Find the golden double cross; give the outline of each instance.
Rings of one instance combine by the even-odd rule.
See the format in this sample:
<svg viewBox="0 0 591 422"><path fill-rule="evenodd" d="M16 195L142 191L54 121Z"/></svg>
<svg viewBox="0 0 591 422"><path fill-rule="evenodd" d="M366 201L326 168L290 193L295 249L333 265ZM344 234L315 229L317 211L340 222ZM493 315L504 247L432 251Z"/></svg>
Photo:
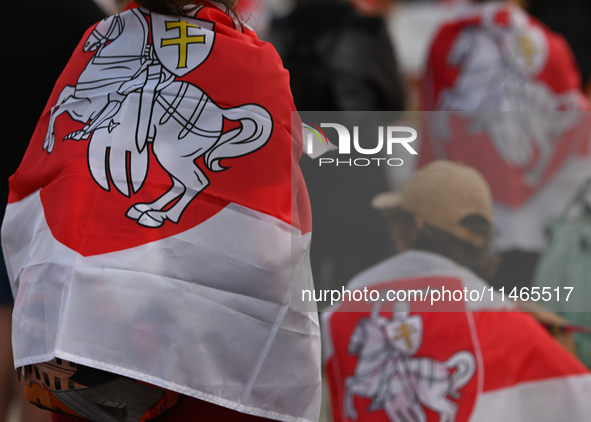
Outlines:
<svg viewBox="0 0 591 422"><path fill-rule="evenodd" d="M527 34L523 34L518 36L516 41L519 52L524 58L526 62L527 67L531 69L535 64L535 57L538 53L537 47L532 39Z"/></svg>
<svg viewBox="0 0 591 422"><path fill-rule="evenodd" d="M188 31L190 27L200 29L202 28L198 26L181 20L179 21L166 21L166 31L178 28L179 30L179 38L162 39L161 43L161 47L168 46L178 46L179 50L179 60L177 68L186 68L187 64L188 48L189 44L197 44L195 43L204 44L205 42L205 35L189 36Z"/></svg>
<svg viewBox="0 0 591 422"><path fill-rule="evenodd" d="M411 335L415 333L416 331L412 326L408 326L407 324L403 322L397 329L396 337L394 337L394 340L404 339L405 342L409 350L412 350L413 346L411 339Z"/></svg>

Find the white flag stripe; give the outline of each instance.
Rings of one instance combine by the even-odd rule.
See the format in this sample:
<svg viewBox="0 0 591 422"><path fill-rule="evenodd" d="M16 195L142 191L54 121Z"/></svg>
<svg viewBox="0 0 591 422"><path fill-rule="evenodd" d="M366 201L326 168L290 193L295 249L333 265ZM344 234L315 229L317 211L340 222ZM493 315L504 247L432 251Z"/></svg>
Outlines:
<svg viewBox="0 0 591 422"><path fill-rule="evenodd" d="M19 290L14 314L15 366L46 361L55 356L125 375L244 412L285 421L311 421L317 418L320 401L320 335L315 315L296 312L291 306L292 239L299 238L298 244L309 247L310 234L304 235L284 222L233 203L202 224L178 235L126 250L88 257L84 257L55 240L45 222L40 196L38 192L8 206L3 230L4 250L10 273ZM41 318L24 318L35 314Z"/></svg>
<svg viewBox="0 0 591 422"><path fill-rule="evenodd" d="M578 422L589 421L591 417L591 375L586 374L542 381L523 383L513 387L486 393L480 395L470 419L474 422L556 422L561 421ZM548 397L554 398L549 406Z"/></svg>
<svg viewBox="0 0 591 422"><path fill-rule="evenodd" d="M363 287L389 281L417 277L427 277L431 276L460 278L468 291L474 290L487 292L480 301L465 301L467 311L490 310L505 310L516 309L513 302L502 298L500 292L494 291L491 295L488 291L489 286L468 269L448 259L436 254L410 250L387 259L362 272L353 278L348 284L348 289L362 289Z"/></svg>

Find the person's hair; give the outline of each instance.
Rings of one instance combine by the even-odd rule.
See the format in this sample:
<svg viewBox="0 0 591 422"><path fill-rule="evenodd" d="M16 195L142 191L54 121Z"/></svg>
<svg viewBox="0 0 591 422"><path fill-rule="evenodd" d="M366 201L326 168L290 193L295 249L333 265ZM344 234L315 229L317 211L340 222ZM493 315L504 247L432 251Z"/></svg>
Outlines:
<svg viewBox="0 0 591 422"><path fill-rule="evenodd" d="M186 16L186 13L182 6L184 6L195 3L195 0L134 0L139 6L144 7L156 13L167 15L175 15ZM237 17L235 6L236 0L211 0L225 6L233 17ZM127 0L127 4L131 0ZM205 0L202 1L204 4Z"/></svg>
<svg viewBox="0 0 591 422"><path fill-rule="evenodd" d="M427 251L444 256L470 269L484 279L489 280L494 276L498 263L498 257L487 252L488 245L492 235L492 227L484 218L478 215L469 215L459 223L469 230L481 236L486 240L484 245L479 248L435 227L425 224L419 227L415 216L398 207L383 212L392 230L393 236L399 250L414 249Z"/></svg>

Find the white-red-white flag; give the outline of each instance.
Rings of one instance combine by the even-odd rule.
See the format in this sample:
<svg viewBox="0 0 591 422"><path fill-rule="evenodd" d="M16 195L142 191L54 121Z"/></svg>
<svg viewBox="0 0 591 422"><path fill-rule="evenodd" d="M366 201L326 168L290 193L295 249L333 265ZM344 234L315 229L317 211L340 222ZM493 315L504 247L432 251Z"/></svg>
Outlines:
<svg viewBox="0 0 591 422"><path fill-rule="evenodd" d="M427 111L419 158L419 167L437 159L460 161L477 168L489 183L495 200L495 217L500 233L494 244L500 249L540 250L544 244L543 226L549 218L556 216L574 193L580 183L591 175L591 156L589 152L589 138L591 119L589 100L581 92L581 77L572 53L565 40L519 8L506 2L495 2L467 8L465 12L441 26L433 40L427 60L423 86L423 107Z"/></svg>
<svg viewBox="0 0 591 422"><path fill-rule="evenodd" d="M292 274L298 274L298 287L310 285L309 250L311 226L310 209L298 162L302 149L301 132L291 133L293 103L286 73L275 50L211 3L195 8L189 17L158 15L132 5L126 12L107 18L88 30L55 87L19 169L10 181L11 192L2 233L4 253L16 299L13 321L13 344L16 367L60 358L123 375L247 413L284 421L312 421L318 418L320 394L320 335L316 314L297 311L292 301Z"/></svg>
<svg viewBox="0 0 591 422"><path fill-rule="evenodd" d="M433 305L412 298L405 301L344 302L323 314L324 352L334 421L385 422L437 422L494 421L517 422L536 421L553 422L561 420L587 421L591 410L587 394L591 387L591 375L584 365L565 350L529 315L518 312L498 293L491 295L486 284L469 271L447 259L427 252L408 251L374 266L353 279L346 288L377 290L386 298L386 292L441 290L482 292L486 294L482 302L444 300Z"/></svg>

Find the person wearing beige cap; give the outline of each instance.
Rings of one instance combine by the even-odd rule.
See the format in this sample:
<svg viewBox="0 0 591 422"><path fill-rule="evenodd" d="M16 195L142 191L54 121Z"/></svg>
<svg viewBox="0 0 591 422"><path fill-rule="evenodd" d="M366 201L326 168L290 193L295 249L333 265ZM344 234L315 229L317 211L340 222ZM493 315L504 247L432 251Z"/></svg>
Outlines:
<svg viewBox="0 0 591 422"><path fill-rule="evenodd" d="M487 183L480 173L473 168L464 164L441 160L427 165L419 170L401 193L387 192L380 194L373 199L372 207L383 211L392 229L398 252L413 248L430 251L447 257L471 269L485 279L493 275L496 258L488 254L487 249L492 232L493 221L491 192Z"/></svg>
<svg viewBox="0 0 591 422"><path fill-rule="evenodd" d="M421 168L401 193L389 192L381 193L372 200L372 207L382 210L392 229L398 252L410 249L418 249L432 252L446 257L468 268L488 282L494 275L498 262L498 257L488 252L494 223L492 194L487 182L477 170L465 164L443 160L439 160ZM531 314L548 329L561 344L572 353L576 354L573 338L568 321L551 312L535 302L518 302L519 309Z"/></svg>
<svg viewBox="0 0 591 422"><path fill-rule="evenodd" d="M324 359L330 392L334 421L408 421L414 422L436 420L451 422L474 421L535 422L585 421L591 413L591 404L586 393L591 387L591 374L584 365L549 336L536 320L520 310L512 301L492 289L482 278L491 275L497 260L487 252L493 224L491 192L487 183L479 172L467 165L448 161L436 161L419 169L400 194L388 192L373 198L372 205L385 213L397 245L398 253L364 271L352 279L343 291L344 299L322 315L324 338ZM357 301L355 292L366 292L371 300ZM349 291L353 300L344 298Z"/></svg>

